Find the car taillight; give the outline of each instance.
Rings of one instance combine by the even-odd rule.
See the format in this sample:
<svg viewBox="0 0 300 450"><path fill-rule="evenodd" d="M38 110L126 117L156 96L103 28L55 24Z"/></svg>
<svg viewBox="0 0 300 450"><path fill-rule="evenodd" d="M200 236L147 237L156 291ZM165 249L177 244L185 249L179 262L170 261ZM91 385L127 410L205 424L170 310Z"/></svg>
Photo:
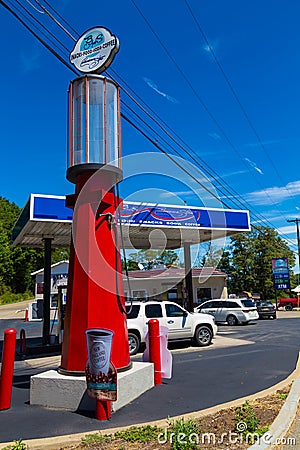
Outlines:
<svg viewBox="0 0 300 450"><path fill-rule="evenodd" d="M250 311L248 308L247 310L245 309L241 310L245 313L249 313Z"/></svg>

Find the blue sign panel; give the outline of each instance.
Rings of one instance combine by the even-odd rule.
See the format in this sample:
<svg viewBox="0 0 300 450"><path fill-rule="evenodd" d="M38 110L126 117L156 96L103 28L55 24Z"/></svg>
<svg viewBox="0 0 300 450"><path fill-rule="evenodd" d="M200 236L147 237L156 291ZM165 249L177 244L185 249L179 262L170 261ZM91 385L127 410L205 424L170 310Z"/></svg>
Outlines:
<svg viewBox="0 0 300 450"><path fill-rule="evenodd" d="M192 208L184 208L175 206L155 205L141 205L129 202L127 203L124 202L123 208L121 213L122 217L122 222L129 225L141 225L150 226L171 227L206 228L250 230L249 217L247 211L238 211L209 209L190 207Z"/></svg>
<svg viewBox="0 0 300 450"><path fill-rule="evenodd" d="M73 211L65 206L65 197L46 197L34 196L33 211L33 219L49 220L54 221L72 221L72 217Z"/></svg>
<svg viewBox="0 0 300 450"><path fill-rule="evenodd" d="M188 228L221 229L226 229L246 231L250 229L249 215L247 211L224 210L199 208L191 207L192 208L178 206L141 204L132 202L123 202L123 208L121 212L122 223L127 225L150 226L155 226L173 228L185 227ZM65 206L65 197L45 196L35 196L33 204L33 219L57 221L72 221L73 210Z"/></svg>
<svg viewBox="0 0 300 450"><path fill-rule="evenodd" d="M273 258L272 261L272 268L274 280L274 289L277 290L290 289L290 277L288 263L288 259L286 258Z"/></svg>

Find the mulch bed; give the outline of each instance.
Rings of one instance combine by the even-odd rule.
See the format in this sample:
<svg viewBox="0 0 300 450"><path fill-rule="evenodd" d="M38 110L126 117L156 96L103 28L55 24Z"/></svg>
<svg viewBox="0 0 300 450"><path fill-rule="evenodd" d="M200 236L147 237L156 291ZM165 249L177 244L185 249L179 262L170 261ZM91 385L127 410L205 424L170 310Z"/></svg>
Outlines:
<svg viewBox="0 0 300 450"><path fill-rule="evenodd" d="M246 442L245 436L242 432L237 430L237 408L228 408L213 414L201 417L196 420L198 429L197 434L199 444L197 448L204 450L239 450L246 449L254 442ZM146 443L133 442L129 442L123 439L113 437L110 442L93 443L86 445L80 443L75 446L64 447L59 450L141 450L170 450L174 448L169 441L165 443L158 443L157 439L151 441ZM259 427L265 427L270 426L278 414L285 401L285 396L282 394L286 394L290 391L290 386L271 395L251 401L252 410L258 420ZM185 449L194 448L193 446L181 447L177 446L178 449ZM195 436L192 441L195 442Z"/></svg>

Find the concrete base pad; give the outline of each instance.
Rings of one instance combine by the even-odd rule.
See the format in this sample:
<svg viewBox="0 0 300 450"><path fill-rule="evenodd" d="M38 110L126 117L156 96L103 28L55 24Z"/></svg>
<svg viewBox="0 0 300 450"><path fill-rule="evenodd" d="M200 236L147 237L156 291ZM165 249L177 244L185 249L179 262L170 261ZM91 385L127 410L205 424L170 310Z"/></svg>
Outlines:
<svg viewBox="0 0 300 450"><path fill-rule="evenodd" d="M78 377L62 375L55 370L49 370L49 371L35 375L31 377L30 398L30 404L75 411L76 410L95 410L95 400L88 397L86 389L86 381L85 377ZM152 363L133 362L132 368L124 372L118 373L118 400L112 403L113 407L113 411L116 411L135 399L154 386L154 369Z"/></svg>

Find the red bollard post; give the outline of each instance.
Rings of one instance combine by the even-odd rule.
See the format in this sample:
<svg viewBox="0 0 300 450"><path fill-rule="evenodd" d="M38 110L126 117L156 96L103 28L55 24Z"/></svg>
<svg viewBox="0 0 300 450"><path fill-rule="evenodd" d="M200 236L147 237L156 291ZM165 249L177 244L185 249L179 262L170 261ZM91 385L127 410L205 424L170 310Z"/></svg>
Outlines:
<svg viewBox="0 0 300 450"><path fill-rule="evenodd" d="M27 322L29 321L29 311L27 307L25 310L25 316L24 321Z"/></svg>
<svg viewBox="0 0 300 450"><path fill-rule="evenodd" d="M149 335L149 356L150 362L154 362L154 385L162 384L161 367L161 361L160 340L160 336L159 321L156 319L150 319L148 323Z"/></svg>
<svg viewBox="0 0 300 450"><path fill-rule="evenodd" d="M16 330L12 328L10 329L6 329L4 333L4 338L2 354L1 379L0 377L0 410L9 409L11 405L12 387L14 368L15 353L16 343Z"/></svg>
<svg viewBox="0 0 300 450"><path fill-rule="evenodd" d="M107 400L102 400L96 399L96 419L99 420L109 420L111 417L111 402Z"/></svg>

